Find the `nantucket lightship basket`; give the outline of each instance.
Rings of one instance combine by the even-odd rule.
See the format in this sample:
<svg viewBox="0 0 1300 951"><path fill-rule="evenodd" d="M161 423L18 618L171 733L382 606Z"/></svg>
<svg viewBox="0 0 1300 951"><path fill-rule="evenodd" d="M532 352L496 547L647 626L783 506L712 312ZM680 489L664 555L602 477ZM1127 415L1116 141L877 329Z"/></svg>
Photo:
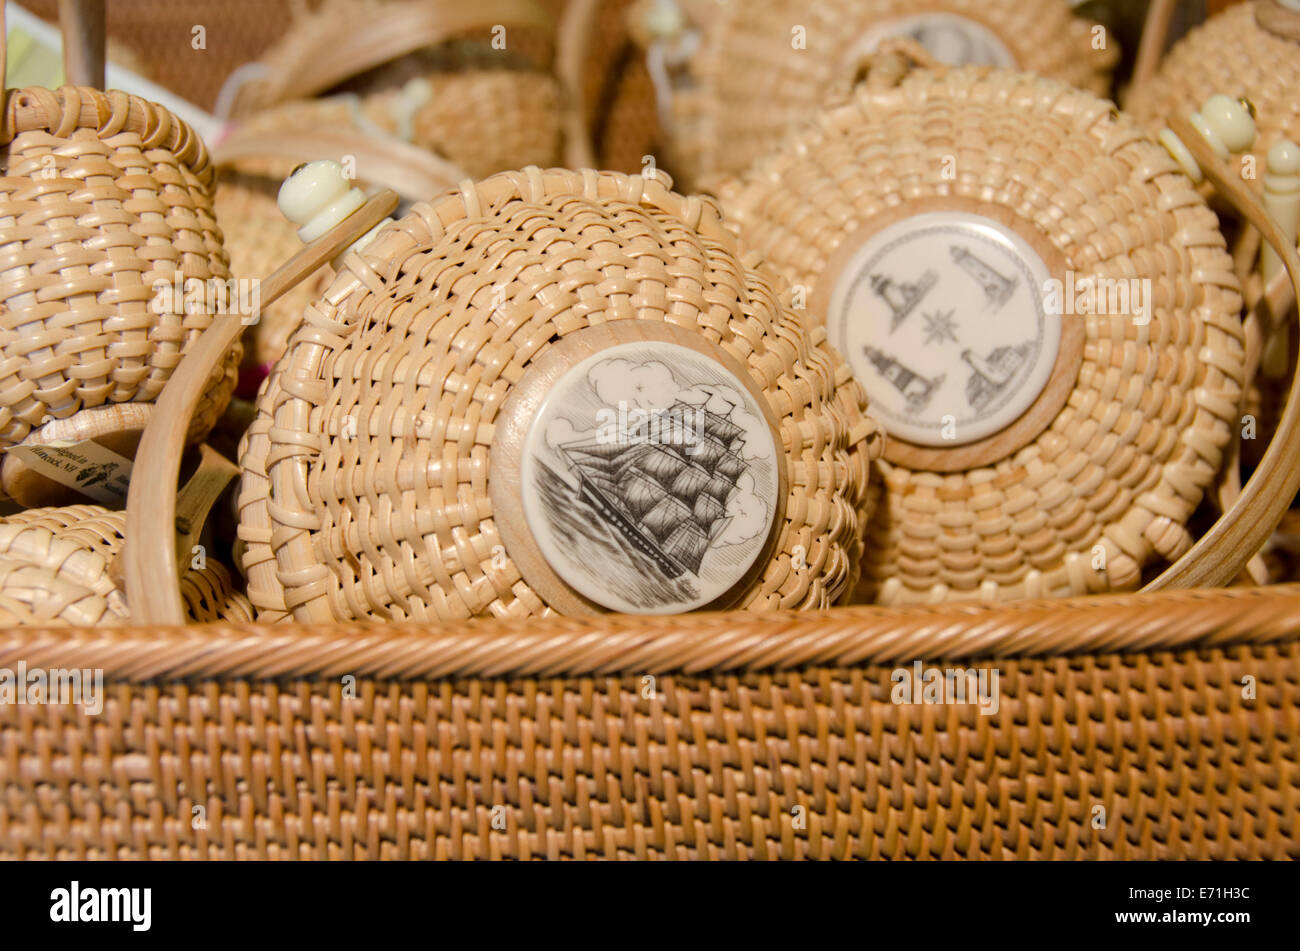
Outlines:
<svg viewBox="0 0 1300 951"><path fill-rule="evenodd" d="M1188 522L1221 467L1240 404L1244 361L1238 284L1214 215L1166 151L1103 99L1029 74L969 69L916 72L892 88L862 87L850 102L827 111L720 193L738 228L807 299L878 405L891 439L881 466L884 496L868 549L863 595L890 601L1061 595L1137 586L1149 561L1177 559L1192 545ZM838 209L813 231L804 210L814 206Z"/></svg>
<svg viewBox="0 0 1300 951"><path fill-rule="evenodd" d="M1074 16L1065 0L1040 2L952 0L818 0L812 4L775 0L738 4L712 0L647 0L636 8L644 22L639 32L650 45L649 55L668 144L668 167L691 188L710 187L721 176L739 171L778 145L786 131L808 120L810 113L851 88L863 66L883 43L898 39L917 40L936 60L954 65L990 65L1034 71L1106 95L1118 50L1103 29Z"/></svg>
<svg viewBox="0 0 1300 951"><path fill-rule="evenodd" d="M157 396L187 349L225 307L228 264L212 211L213 170L206 148L190 128L159 106L121 92L68 86L57 90L35 88L5 91L1 160L5 171L0 197L0 251L6 262L0 297L0 480L4 493L29 506L85 499L54 480L15 450L62 441L98 440L119 455L129 455ZM189 428L191 441L197 441L214 423L233 390L239 354L235 349L213 370L206 397Z"/></svg>
<svg viewBox="0 0 1300 951"><path fill-rule="evenodd" d="M230 77L223 99L236 119L282 103L330 93L351 95L357 124L378 129L437 154L476 177L533 163L550 166L560 160L563 147L563 95L550 64L553 26L543 9L532 0L499 0L471 5L390 0L330 0L297 18L292 27L256 63L247 64Z"/></svg>
<svg viewBox="0 0 1300 951"><path fill-rule="evenodd" d="M246 436L239 507L251 595L264 621L365 617L445 618L606 610L652 610L710 603L753 610L831 605L856 576L869 454L879 450L874 428L842 361L777 298L758 262L742 257L709 201L675 195L665 182L615 174L531 169L488 179L413 210L346 263L338 278L308 312L259 398L259 416ZM557 473L572 468L588 499L633 545L609 548L589 536L595 524L561 524L537 513L569 511ZM693 444L602 437L598 410L614 412L612 427L635 410L662 410ZM622 594L606 590L623 554L632 559ZM355 372L371 363L387 367L357 387Z"/></svg>
<svg viewBox="0 0 1300 951"><path fill-rule="evenodd" d="M829 611L381 623L308 624L0 630L0 666L102 669L107 687L100 715L70 704L0 704L0 854L7 858L986 858L1283 858L1300 856L1298 589L1286 588L901 608L861 607ZM982 703L898 703L894 690L916 662L999 674L999 691ZM628 286L605 274L600 291L619 295Z"/></svg>

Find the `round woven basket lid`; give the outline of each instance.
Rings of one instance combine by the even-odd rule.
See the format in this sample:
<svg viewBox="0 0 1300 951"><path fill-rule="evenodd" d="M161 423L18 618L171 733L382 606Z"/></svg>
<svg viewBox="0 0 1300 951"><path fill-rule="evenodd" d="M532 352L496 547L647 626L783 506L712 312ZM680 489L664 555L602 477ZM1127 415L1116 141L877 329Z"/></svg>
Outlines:
<svg viewBox="0 0 1300 951"><path fill-rule="evenodd" d="M760 0L738 4L727 0L683 0L681 26L666 48L660 86L671 91L665 116L672 147L672 168L696 187L710 187L720 175L737 172L778 144L785 131L807 120L810 111L848 90L873 52L887 39L914 39L941 61L955 65L989 65L1027 69L1106 95L1119 50L1103 29L1073 15L1067 0L811 0ZM642 8L652 11L663 3L647 0Z"/></svg>
<svg viewBox="0 0 1300 951"><path fill-rule="evenodd" d="M0 520L0 626L114 626L129 623L130 615L123 593L110 577L110 565L124 544L125 514L89 504L57 508L31 509ZM196 623L221 621L243 622L252 620L251 604L234 590L228 570L214 559L207 559L198 567L191 567L180 580L181 594L189 617Z"/></svg>
<svg viewBox="0 0 1300 951"><path fill-rule="evenodd" d="M241 453L240 530L250 594L261 619L441 618L619 611L670 614L701 607L757 609L828 605L848 590L857 574L870 455L878 444L860 391L820 330L780 303L768 272L739 250L710 201L673 194L664 175L651 181L617 174L531 168L490 178L412 211L346 260L335 282L312 306L268 380Z"/></svg>
<svg viewBox="0 0 1300 951"><path fill-rule="evenodd" d="M561 158L562 132L559 85L553 74L535 63L544 56L539 39L549 37L549 22L543 10L530 0L494 0L481 11L451 2L433 3L417 0L330 0L300 18L256 63L244 66L232 79L227 94L233 113L241 118L285 101L330 92L350 92L359 96L361 118L376 128L438 154L477 177L530 164L553 165ZM437 45L418 46L420 36L437 37Z"/></svg>
<svg viewBox="0 0 1300 951"><path fill-rule="evenodd" d="M1254 0L1234 5L1193 30L1172 47L1155 76L1132 91L1125 105L1136 117L1156 127L1172 114L1188 114L1215 93L1244 98L1254 106L1258 133L1252 152L1257 157L1259 172L1251 184L1259 188L1269 148L1283 138L1300 141L1300 98L1295 93L1300 80L1300 14L1273 0Z"/></svg>
<svg viewBox="0 0 1300 951"><path fill-rule="evenodd" d="M1052 596L1134 587L1149 562L1179 557L1193 542L1186 525L1219 468L1241 398L1244 356L1238 283L1214 214L1162 147L1108 102L1055 81L1009 71L971 68L913 73L894 89L859 88L851 101L826 111L720 193L735 228L790 282L852 366L889 438L881 464L883 499L870 526L861 596L888 602Z"/></svg>
<svg viewBox="0 0 1300 951"><path fill-rule="evenodd" d="M205 147L190 128L161 107L124 93L65 87L56 91L38 88L8 91L0 189L0 252L7 263L0 275L0 483L5 493L28 507L87 498L57 479L26 450L95 440L116 456L130 456L152 405L185 351L226 307L228 264L212 209L213 170ZM196 442L212 427L234 388L240 355L236 350L215 372L188 435Z"/></svg>

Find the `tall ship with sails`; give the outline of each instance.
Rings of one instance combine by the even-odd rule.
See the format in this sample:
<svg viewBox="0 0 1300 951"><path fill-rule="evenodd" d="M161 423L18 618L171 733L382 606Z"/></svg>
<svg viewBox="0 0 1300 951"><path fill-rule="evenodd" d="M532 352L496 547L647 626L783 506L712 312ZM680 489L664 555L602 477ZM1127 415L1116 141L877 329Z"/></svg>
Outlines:
<svg viewBox="0 0 1300 951"><path fill-rule="evenodd" d="M572 443L559 447L579 481L581 494L632 547L652 560L668 578L676 578L687 572L697 575L707 551L729 522L726 506L738 488L738 479L749 467L739 453L744 430L727 415L679 402L628 434L625 440Z"/></svg>

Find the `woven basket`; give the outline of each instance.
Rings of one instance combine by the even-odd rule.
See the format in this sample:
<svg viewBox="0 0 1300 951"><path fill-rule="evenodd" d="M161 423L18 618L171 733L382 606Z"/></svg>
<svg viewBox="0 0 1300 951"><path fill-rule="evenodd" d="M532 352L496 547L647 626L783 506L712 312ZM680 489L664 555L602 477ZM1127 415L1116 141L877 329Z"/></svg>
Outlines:
<svg viewBox="0 0 1300 951"><path fill-rule="evenodd" d="M527 54L531 46L541 60L552 28L543 10L530 0L499 0L469 8L450 3L429 4L408 0L330 0L302 18L242 76L232 78L232 115L243 117L270 106L334 90L356 93L366 121L418 146L437 153L476 177L529 164L555 165L562 153L561 87L546 66L536 67ZM507 49L491 45L503 29Z"/></svg>
<svg viewBox="0 0 1300 951"><path fill-rule="evenodd" d="M935 609L843 609L824 614L732 615L407 625L19 631L0 632L0 666L104 670L106 695L100 716L72 706L0 704L0 857L112 859L609 858L741 858L1300 859L1300 655L1296 588ZM897 671L916 659L999 670L999 709L986 717L975 706L892 703Z"/></svg>
<svg viewBox="0 0 1300 951"><path fill-rule="evenodd" d="M346 263L337 280L310 309L259 399L259 415L246 437L239 509L252 599L263 621L345 619L364 616L433 618L546 613L553 598L563 598L567 612L593 610L565 590L545 597L534 587L545 570L520 572L524 549L505 536L513 520L498 515L498 489L515 481L488 452L494 431L514 426L501 404L570 336L601 325L710 340L719 360L735 360L738 377L750 377L781 437L772 463L788 483L783 520L775 518L769 558L736 594L735 606L751 610L830 605L855 578L865 506L867 456L879 447L846 367L796 315L778 304L764 272L740 260L711 203L674 195L664 183L608 173L529 170L494 177L430 205L422 204ZM371 382L355 386L357 371Z"/></svg>
<svg viewBox="0 0 1300 951"><path fill-rule="evenodd" d="M1001 47L996 63L1035 71L1104 95L1109 92L1109 76L1118 54L1113 42L1094 50L1090 24L1073 16L1065 0L868 0L818 0L812 4L773 0L737 4L714 0L683 1L686 31L668 39L670 47L682 43L690 55L667 53L661 86L670 100L661 106L668 132L672 170L691 187L709 187L722 175L738 172L777 145L787 130L807 120L811 110L848 90L876 43L892 35L918 15L939 13L958 18L964 29L978 31L984 42ZM936 46L939 54L955 55L957 50ZM653 11L655 4L647 1L641 9Z"/></svg>
<svg viewBox="0 0 1300 951"><path fill-rule="evenodd" d="M1256 109L1259 136L1252 151L1262 167L1268 149L1282 137L1300 141L1300 104L1293 93L1300 76L1300 26L1293 37L1282 35L1265 25L1276 8L1276 0L1253 0L1233 5L1189 33L1169 51L1156 75L1133 89L1124 107L1141 120L1156 124L1169 115L1188 112L1199 106L1207 96L1220 93L1248 98ZM1280 19L1282 24L1300 21L1294 16Z"/></svg>
<svg viewBox="0 0 1300 951"><path fill-rule="evenodd" d="M628 28L638 8L638 0L547 0L546 7L558 24L557 56L581 135L588 141L593 152L575 164L569 156L570 167L595 167L632 174L644 171L646 156L656 155L662 143L655 89L643 50Z"/></svg>
<svg viewBox="0 0 1300 951"><path fill-rule="evenodd" d="M131 616L122 592L110 576L110 566L124 545L126 513L110 511L98 506L82 505L59 508L33 509L0 520L0 627L48 627L61 624L98 628L127 624ZM187 570L180 583L182 600L191 620L199 623L221 621L239 622L252 620L251 606L243 596L234 592L229 572L215 560L205 560L203 567Z"/></svg>
<svg viewBox="0 0 1300 951"><path fill-rule="evenodd" d="M57 91L35 88L8 92L5 113L4 185L0 188L0 247L12 262L0 299L0 454L17 445L44 442L42 427L73 428L83 439L139 429L138 412L154 401L187 348L215 319L204 307L190 308L178 294L158 295L158 281L175 288L198 279L214 299L226 291L227 260L211 207L213 172L205 147L188 127L158 106L123 93L66 87ZM205 400L189 429L195 442L212 426L233 390L240 353L232 352L225 363L214 370ZM6 491L25 504L41 504L59 498L58 489L20 486L24 471L11 456L0 460Z"/></svg>
<svg viewBox="0 0 1300 951"><path fill-rule="evenodd" d="M1213 214L1166 152L1108 102L1057 82L1008 71L965 70L915 72L895 88L860 88L850 102L827 111L720 193L736 227L825 317L832 289L854 274L845 256L888 223L927 213L973 212L1008 222L1011 229L1076 276L1149 280L1154 297L1148 327L1127 318L1061 316L1061 355L1041 397L1015 426L970 449L912 450L893 437L881 468L884 499L871 525L861 595L889 602L1054 596L1137 586L1150 561L1178 559L1193 543L1187 524L1219 469L1241 401L1243 355L1238 284ZM1082 332L1078 364L1064 365L1068 334Z"/></svg>

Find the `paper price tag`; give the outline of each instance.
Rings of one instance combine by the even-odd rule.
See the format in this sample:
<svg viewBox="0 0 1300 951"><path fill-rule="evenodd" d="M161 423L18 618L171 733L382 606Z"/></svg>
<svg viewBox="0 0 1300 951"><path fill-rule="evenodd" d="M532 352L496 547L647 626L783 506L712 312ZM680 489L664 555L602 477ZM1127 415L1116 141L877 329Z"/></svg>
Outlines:
<svg viewBox="0 0 1300 951"><path fill-rule="evenodd" d="M12 448L8 451L33 471L105 505L119 506L125 502L132 465L131 461L92 441L82 443L22 446Z"/></svg>

